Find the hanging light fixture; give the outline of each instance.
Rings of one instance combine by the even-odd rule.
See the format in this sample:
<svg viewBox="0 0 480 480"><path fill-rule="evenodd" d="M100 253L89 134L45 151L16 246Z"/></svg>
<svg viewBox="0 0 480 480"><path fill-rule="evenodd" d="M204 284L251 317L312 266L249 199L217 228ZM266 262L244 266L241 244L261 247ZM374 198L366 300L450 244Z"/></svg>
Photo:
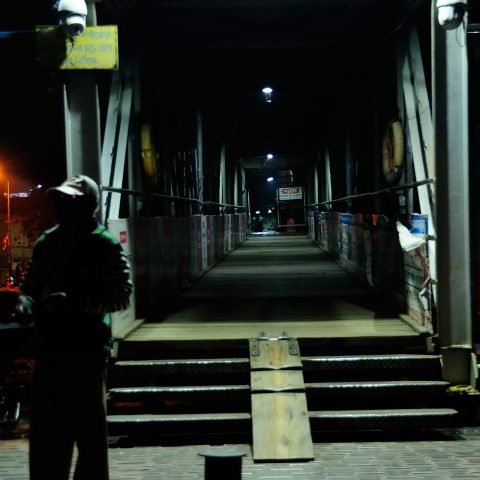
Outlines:
<svg viewBox="0 0 480 480"><path fill-rule="evenodd" d="M262 89L262 93L264 94L266 102L269 103L271 103L271 96L273 92L273 90L272 88L267 86Z"/></svg>

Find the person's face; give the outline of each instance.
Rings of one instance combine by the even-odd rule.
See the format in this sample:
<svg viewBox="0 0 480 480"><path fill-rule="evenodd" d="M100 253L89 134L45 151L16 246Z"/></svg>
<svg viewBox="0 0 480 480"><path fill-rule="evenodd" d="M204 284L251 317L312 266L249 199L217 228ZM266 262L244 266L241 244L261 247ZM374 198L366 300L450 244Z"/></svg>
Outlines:
<svg viewBox="0 0 480 480"><path fill-rule="evenodd" d="M90 198L82 196L74 196L66 195L59 193L54 195L53 202L54 208L57 220L60 224L65 224L72 225L92 218L94 212L95 206Z"/></svg>

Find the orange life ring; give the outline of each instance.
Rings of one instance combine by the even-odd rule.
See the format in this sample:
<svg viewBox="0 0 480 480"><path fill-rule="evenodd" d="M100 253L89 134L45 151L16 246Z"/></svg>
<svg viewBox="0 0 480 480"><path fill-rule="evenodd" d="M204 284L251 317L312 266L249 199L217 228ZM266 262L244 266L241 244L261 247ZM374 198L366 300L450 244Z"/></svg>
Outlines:
<svg viewBox="0 0 480 480"><path fill-rule="evenodd" d="M385 178L388 184L395 184L399 179L403 171L404 159L404 133L400 121L396 120L392 120L388 124L384 132L382 149L383 159L382 165Z"/></svg>
<svg viewBox="0 0 480 480"><path fill-rule="evenodd" d="M146 177L149 182L156 183L156 157L155 146L152 139L152 127L148 124L144 124L141 128L141 147L143 166Z"/></svg>

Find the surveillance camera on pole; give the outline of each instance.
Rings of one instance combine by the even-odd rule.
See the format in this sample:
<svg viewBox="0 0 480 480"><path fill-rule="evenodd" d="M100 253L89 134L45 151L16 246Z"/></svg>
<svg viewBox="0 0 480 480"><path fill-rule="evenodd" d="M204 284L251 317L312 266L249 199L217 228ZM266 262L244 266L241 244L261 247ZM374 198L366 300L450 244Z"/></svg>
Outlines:
<svg viewBox="0 0 480 480"><path fill-rule="evenodd" d="M67 38L74 38L83 33L86 26L86 19L88 11L87 6L84 0L58 0L54 7L57 12L59 17L59 25L63 30Z"/></svg>
<svg viewBox="0 0 480 480"><path fill-rule="evenodd" d="M467 5L467 0L437 0L436 5L438 22L444 29L448 30L452 30L457 28L463 21Z"/></svg>

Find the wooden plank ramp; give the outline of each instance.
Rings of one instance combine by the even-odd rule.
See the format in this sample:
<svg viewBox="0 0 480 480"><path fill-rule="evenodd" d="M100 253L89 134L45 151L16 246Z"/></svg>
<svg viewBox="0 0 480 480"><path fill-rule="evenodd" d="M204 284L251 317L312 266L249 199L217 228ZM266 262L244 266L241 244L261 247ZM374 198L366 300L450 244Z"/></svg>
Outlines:
<svg viewBox="0 0 480 480"><path fill-rule="evenodd" d="M253 456L255 462L264 462L305 461L314 459L313 448L302 367L297 339L287 338L283 337L273 338L262 337L250 340L250 352L252 407Z"/></svg>

